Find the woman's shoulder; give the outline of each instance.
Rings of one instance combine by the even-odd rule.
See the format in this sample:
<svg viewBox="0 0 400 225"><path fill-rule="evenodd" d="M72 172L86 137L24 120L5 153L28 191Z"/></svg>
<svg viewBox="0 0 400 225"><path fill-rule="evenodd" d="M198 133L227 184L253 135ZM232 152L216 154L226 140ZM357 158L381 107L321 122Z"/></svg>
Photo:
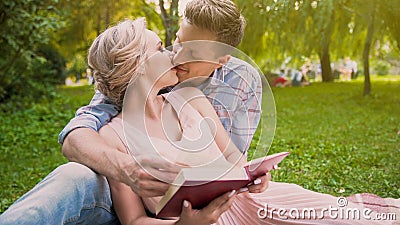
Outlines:
<svg viewBox="0 0 400 225"><path fill-rule="evenodd" d="M207 116L211 113L209 112L214 112L214 108L201 90L195 87L183 87L172 92L169 94L176 95L183 101L183 106L190 106L200 113L203 116Z"/></svg>

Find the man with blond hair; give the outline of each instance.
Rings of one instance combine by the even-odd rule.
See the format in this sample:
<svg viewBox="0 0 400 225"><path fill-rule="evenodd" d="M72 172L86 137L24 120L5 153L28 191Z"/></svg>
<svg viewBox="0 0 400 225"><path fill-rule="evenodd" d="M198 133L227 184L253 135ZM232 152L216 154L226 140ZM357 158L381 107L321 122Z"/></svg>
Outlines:
<svg viewBox="0 0 400 225"><path fill-rule="evenodd" d="M29 224L33 221L53 224L70 223L101 224L118 224L118 218L113 210L109 187L106 176L132 187L130 188L141 197L162 196L171 184L157 179L147 172L156 171L168 171L171 181L178 171L178 167L163 160L153 155L142 155L134 159L121 152L109 147L99 135L98 130L122 110L98 91L88 105L79 109L74 117L59 135L59 142L62 146L63 153L72 163L68 163L57 168L33 189L16 202L0 219L15 217L19 224ZM241 41L244 33L245 21L235 4L229 0L193 0L188 3L174 45L176 70L180 82L200 77L209 78L198 86L212 103L225 128L235 145L245 154L256 129L260 118L261 80L256 70L248 64L225 53L215 56L218 63L206 62L202 58L203 50L183 43L199 40L220 42L235 48ZM260 183L249 186L249 192L257 192L266 188L270 177L264 176L259 179ZM198 56L199 61L193 60L188 61L185 55L189 51L191 56Z"/></svg>

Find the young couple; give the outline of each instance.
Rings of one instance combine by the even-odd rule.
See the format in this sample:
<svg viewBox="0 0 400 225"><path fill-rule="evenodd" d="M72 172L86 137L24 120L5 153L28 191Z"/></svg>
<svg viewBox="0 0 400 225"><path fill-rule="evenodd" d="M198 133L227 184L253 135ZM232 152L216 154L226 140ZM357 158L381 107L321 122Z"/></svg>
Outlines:
<svg viewBox="0 0 400 225"><path fill-rule="evenodd" d="M231 192L223 195L201 210L193 210L189 202L184 202L180 218L157 219L149 215L153 213L156 204L178 172L181 165L198 166L188 161L175 157L181 150L178 143L185 137L199 137L198 124L205 119L206 128L213 137L203 154L206 164L210 156L242 165L245 161L243 154L247 149L259 121L259 104L261 81L254 69L238 59L224 55L214 55L212 62L193 61L175 66L180 56L188 54L193 58L202 58L204 48L185 49L184 42L196 40L218 41L234 46L240 43L244 28L244 21L237 8L231 1L211 0L193 0L188 4L177 37L176 46L182 45L174 55L162 47L159 37L145 28L145 20L125 21L105 31L92 43L87 60L94 71L98 91L89 106L81 108L60 135L64 153L70 161L80 162L62 165L16 202L0 216L0 224L193 224L363 224L368 223L385 224L389 221L368 220L364 218L345 220L330 217L325 208L337 206L337 197L306 190L294 184L270 182L269 175L262 176L243 193ZM206 77L211 76L236 88L234 93L219 92L220 88L207 81L199 85L201 92L195 88L181 88L162 95L157 94L165 88L193 77ZM370 203L381 203L368 215L373 218L378 213L398 209L398 199L375 199L371 202L357 203L356 197L347 207L362 210ZM289 213L292 208L301 209L314 208L319 218L324 214L324 219L293 219ZM149 146L138 142L150 138L159 154L147 154ZM241 128L240 118L248 118L250 126ZM230 111L222 106L231 104L240 106ZM268 217L258 218L260 210L265 209ZM287 209L284 214L276 209ZM226 116L234 112L233 118Z"/></svg>

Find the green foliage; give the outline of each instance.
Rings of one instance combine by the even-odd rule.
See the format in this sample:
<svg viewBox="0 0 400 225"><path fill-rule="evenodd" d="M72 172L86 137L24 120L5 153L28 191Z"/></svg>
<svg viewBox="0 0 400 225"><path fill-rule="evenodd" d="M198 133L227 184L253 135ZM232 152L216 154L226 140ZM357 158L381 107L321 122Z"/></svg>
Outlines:
<svg viewBox="0 0 400 225"><path fill-rule="evenodd" d="M72 59L70 68L68 70L68 74L71 75L75 76L75 74L84 72L88 66L84 57L78 54Z"/></svg>
<svg viewBox="0 0 400 225"><path fill-rule="evenodd" d="M59 88L53 99L43 99L40 103L34 104L31 108L19 109L18 104L9 103L1 105L0 116L1 120L0 127L0 177L2 181L0 187L0 212L4 211L8 206L24 193L30 189L43 178L52 170L66 161L61 152L61 147L57 142L57 137L60 131L73 116L77 108L87 104L94 93L92 87L84 86L85 87Z"/></svg>
<svg viewBox="0 0 400 225"><path fill-rule="evenodd" d="M379 61L376 63L375 70L376 74L381 75L387 75L389 72L390 68L390 64L384 61Z"/></svg>
<svg viewBox="0 0 400 225"><path fill-rule="evenodd" d="M37 51L37 55L44 58L46 60L39 66L38 70L33 69L40 76L36 78L38 81L47 83L52 85L57 84L64 84L66 76L66 72L65 70L66 65L66 61L64 57L60 54L58 50L54 47L50 45L40 45Z"/></svg>
<svg viewBox="0 0 400 225"><path fill-rule="evenodd" d="M49 43L52 36L53 32L61 27L61 23L58 16L58 10L54 7L57 1L55 0L40 1L26 0L5 0L0 3L0 25L2 29L0 33L0 70L0 102L6 102L18 97L23 98L29 98L33 100L47 92L49 85L46 78L42 80L42 74L44 77L55 76L57 72L51 73L53 69L61 71L61 65L52 65L53 59L47 60L46 58L54 56L54 54L48 56L49 51L45 49L40 49L40 45Z"/></svg>
<svg viewBox="0 0 400 225"><path fill-rule="evenodd" d="M159 4L161 11L161 18L163 22L165 31L165 46L171 46L176 37L176 34L179 29L179 20L180 18L178 14L178 0L171 0L169 4L170 4L169 10L167 11L164 6L164 2L163 0L159 0Z"/></svg>
<svg viewBox="0 0 400 225"><path fill-rule="evenodd" d="M396 0L386 0L381 2L381 10L378 11L379 17L382 17L384 25L388 30L392 37L394 38L397 45L398 50L400 50L400 31L399 26L400 28L400 2Z"/></svg>
<svg viewBox="0 0 400 225"><path fill-rule="evenodd" d="M162 26L160 15L155 12L155 4L147 4L146 1L136 0L137 1L127 0L110 1L108 0L87 0L83 1L79 0L60 0L57 6L63 9L62 15L66 25L64 28L59 30L61 48L66 58L72 60L77 54L86 57L86 54L93 40L102 32L109 27L127 18L131 19L135 19L139 17L146 17L149 30L150 29L161 30Z"/></svg>
<svg viewBox="0 0 400 225"><path fill-rule="evenodd" d="M272 0L236 0L247 21L247 26L243 42L239 47L256 61L265 72L272 71L286 64L291 67L297 67L302 64L302 57L312 58L318 55L320 59L324 55L335 61L346 56L361 60L366 37L368 23L371 13L372 1L352 0L282 0L278 1ZM375 21L375 33L372 45L373 47L377 40L381 42L380 47L388 47L392 49L396 46L400 49L399 38L399 30L400 1L394 0L382 0L377 2L373 8L376 12ZM370 56L376 57L373 51L380 51L380 48L372 48ZM329 63L325 63L325 71L329 69Z"/></svg>

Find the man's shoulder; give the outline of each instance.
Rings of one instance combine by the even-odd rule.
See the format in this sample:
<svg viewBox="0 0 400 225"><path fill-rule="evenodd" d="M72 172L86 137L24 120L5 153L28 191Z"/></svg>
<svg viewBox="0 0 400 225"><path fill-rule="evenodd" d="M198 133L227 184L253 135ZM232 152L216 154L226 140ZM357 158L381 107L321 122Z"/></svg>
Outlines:
<svg viewBox="0 0 400 225"><path fill-rule="evenodd" d="M247 62L241 59L235 57L231 57L227 64L222 67L221 72L224 76L224 80L228 82L230 80L235 78L239 78L251 83L261 83L261 75L257 66L254 66Z"/></svg>
<svg viewBox="0 0 400 225"><path fill-rule="evenodd" d="M250 68L255 69L254 67L247 62L243 60L233 56L231 56L227 64L223 66L231 69L244 68Z"/></svg>

